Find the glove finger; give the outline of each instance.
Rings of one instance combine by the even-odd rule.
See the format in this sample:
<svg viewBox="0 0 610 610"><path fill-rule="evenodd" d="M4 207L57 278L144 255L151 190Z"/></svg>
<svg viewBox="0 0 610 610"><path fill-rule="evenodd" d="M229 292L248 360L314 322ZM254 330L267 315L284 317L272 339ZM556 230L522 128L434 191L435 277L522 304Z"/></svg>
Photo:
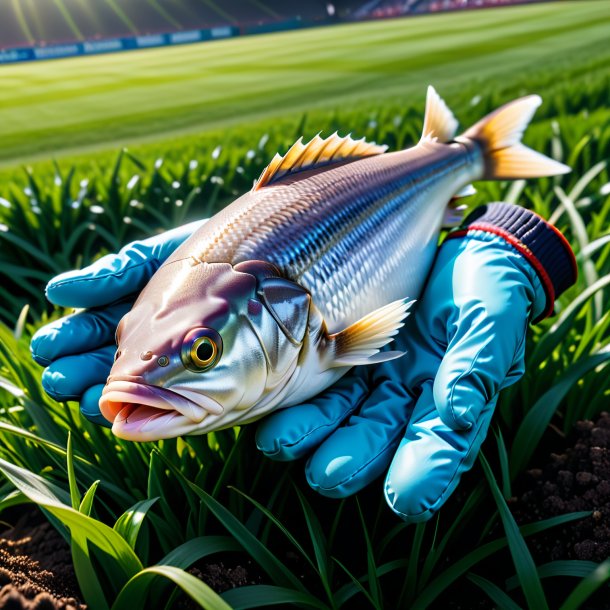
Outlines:
<svg viewBox="0 0 610 610"><path fill-rule="evenodd" d="M97 384L85 390L80 402L80 410L83 416L93 423L109 428L112 427L112 423L105 418L101 413L99 407L99 401L105 384Z"/></svg>
<svg viewBox="0 0 610 610"><path fill-rule="evenodd" d="M347 375L331 388L310 402L281 410L267 417L259 424L256 434L256 446L267 456L275 460L282 461L294 460L307 455L341 424L360 404L368 392L367 385L360 375Z"/></svg>
<svg viewBox="0 0 610 610"><path fill-rule="evenodd" d="M461 306L455 328L435 378L434 387L434 399L443 422L452 429L463 430L475 425L484 406L497 395L500 389L519 378L523 373L523 353L528 321L528 311L530 299L525 287L507 277L509 271L503 270L502 280L490 281L484 286L477 285L478 297L468 296L467 305ZM459 294L456 302L459 308Z"/></svg>
<svg viewBox="0 0 610 610"><path fill-rule="evenodd" d="M67 316L54 321L38 330L31 339L30 348L33 359L39 364L47 366L59 358L84 353L97 349L101 346L106 346L114 341L115 330L121 318L130 310L132 305L132 301L124 301L101 309L90 310Z"/></svg>
<svg viewBox="0 0 610 610"><path fill-rule="evenodd" d="M376 386L359 411L350 417L348 422L334 431L319 447L313 454L306 465L306 477L311 487L323 495L334 498L342 498L357 492L383 473L390 462L395 448L403 434L411 411L413 399L402 386L389 379Z"/></svg>
<svg viewBox="0 0 610 610"><path fill-rule="evenodd" d="M42 375L42 385L45 391L54 399L61 402L69 400L79 400L89 387L99 384L104 384L111 368L116 350L114 345L103 347L93 351L78 355L64 357L55 361L46 368Z"/></svg>
<svg viewBox="0 0 610 610"><path fill-rule="evenodd" d="M46 288L46 297L53 303L61 306L85 308L106 305L140 291L164 260L205 221L197 221L147 239L130 243L117 253L104 256L94 263L80 270L74 270L58 275L50 281Z"/></svg>
<svg viewBox="0 0 610 610"><path fill-rule="evenodd" d="M432 383L427 382L415 407L405 435L400 442L388 471L384 488L385 498L392 510L405 521L412 523L429 520L444 503L458 485L461 475L472 467L489 427L496 400L485 405L475 425L464 431L451 430L440 418L433 398Z"/></svg>

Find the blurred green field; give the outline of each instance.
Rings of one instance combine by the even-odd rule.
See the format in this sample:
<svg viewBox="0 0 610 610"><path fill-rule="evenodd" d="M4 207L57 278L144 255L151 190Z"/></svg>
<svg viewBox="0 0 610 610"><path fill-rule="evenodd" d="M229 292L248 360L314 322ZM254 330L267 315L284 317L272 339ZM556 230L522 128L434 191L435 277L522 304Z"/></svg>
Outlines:
<svg viewBox="0 0 610 610"><path fill-rule="evenodd" d="M610 25L610 3L606 0L590 0L522 6L318 28L171 48L9 66L0 68L0 166L17 165L37 159L72 155L163 139L163 146L173 146L178 135L248 124L270 117L291 119L306 111L341 108L346 109L423 99L425 86L432 82L443 95L455 98L462 90L537 91L553 87L561 79L579 80L606 65L610 59L610 47L607 42ZM580 69L571 73L565 69L578 57Z"/></svg>

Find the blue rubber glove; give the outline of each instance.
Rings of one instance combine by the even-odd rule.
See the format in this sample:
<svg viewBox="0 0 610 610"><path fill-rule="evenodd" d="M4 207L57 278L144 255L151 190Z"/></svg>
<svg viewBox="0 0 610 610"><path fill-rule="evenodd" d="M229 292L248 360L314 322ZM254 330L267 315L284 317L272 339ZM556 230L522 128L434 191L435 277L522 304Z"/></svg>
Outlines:
<svg viewBox="0 0 610 610"><path fill-rule="evenodd" d="M31 352L35 361L46 367L42 376L42 386L50 396L58 401L77 400L84 416L97 424L111 425L100 413L98 402L116 352L115 335L116 326L123 315L129 311L138 294L166 258L205 221L198 221L147 239L129 244L118 253L105 256L86 268L61 274L50 281L46 290L47 299L59 306L90 309L57 320L41 328L31 340Z"/></svg>
<svg viewBox="0 0 610 610"><path fill-rule="evenodd" d="M287 460L308 456L306 474L309 484L322 494L336 499L355 493L386 471L385 498L394 512L408 522L426 521L439 509L458 484L462 474L471 467L486 436L500 389L513 383L523 374L525 336L529 322L550 314L555 298L577 279L573 253L563 236L538 216L519 207L503 203L480 207L470 216L465 229L453 233L441 247L418 308L391 348L407 351L407 356L372 367L359 367L311 403L276 412L262 421L257 431L257 445L269 458Z"/></svg>

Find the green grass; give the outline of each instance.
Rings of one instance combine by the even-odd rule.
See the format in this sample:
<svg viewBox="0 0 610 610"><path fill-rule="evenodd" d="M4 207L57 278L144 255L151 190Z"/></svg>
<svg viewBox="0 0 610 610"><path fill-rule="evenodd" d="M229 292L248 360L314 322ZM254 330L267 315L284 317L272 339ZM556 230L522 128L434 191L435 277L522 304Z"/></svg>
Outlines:
<svg viewBox="0 0 610 610"><path fill-rule="evenodd" d="M575 421L606 409L610 395L610 231L610 129L608 48L598 38L609 4L602 1L531 6L299 32L190 47L9 68L14 87L32 104L21 109L23 119L40 137L27 139L23 122L5 142L12 158L45 157L50 146L58 156L93 146L101 151L62 159L57 166L46 158L26 172L7 166L0 174L0 427L0 511L35 502L70 543L82 595L92 609L174 607L180 595L189 595L206 608L266 608L274 604L319 608L404 608L446 607L450 600L469 608L480 595L505 608L582 607L610 578L609 564L559 560L537 566L527 546L531 537L548 530L588 515L577 513L517 526L507 504L521 473L542 458L539 448L554 440L557 429L568 435ZM43 301L43 285L53 273L86 263L132 239L213 213L246 189L277 150L285 150L299 135L341 129L389 144L395 150L418 140L422 124L424 84L435 83L465 125L522 91L541 93L546 100L526 135L526 143L571 165L573 173L558 178L512 183L482 183L469 205L495 200L517 201L554 221L577 251L580 279L557 303L557 316L530 329L524 379L502 393L482 458L432 522L409 527L395 519L385 504L379 482L344 502L325 499L308 489L301 464L274 463L255 451L253 426L152 444L130 444L80 418L77 403L58 404L46 396L40 385L40 368L29 359L28 338L51 315ZM227 62L225 108L212 89L198 88L201 99L210 101L210 114L196 126L183 91L169 98L153 97L187 72L187 64L176 67L176 58L210 54L209 82L220 81L223 61ZM201 560L218 558L256 564L263 584L234 589L218 596L185 571ZM41 92L67 102L51 106L76 122L64 143L60 124L45 123L44 105L15 74L36 72ZM117 72L123 80L107 99L115 106L95 115L87 104L104 93L86 90L85 82L109 83ZM270 97L263 111L259 96L241 97L236 85L239 73ZM135 145L144 131L156 138L190 129L214 128L206 133ZM112 142L130 143L130 153L102 149ZM135 97L156 110L140 117ZM528 34L507 48L509 38L529 29L544 35ZM133 63L150 61L146 81ZM229 119L237 124L221 132L217 127ZM298 64L298 76L286 68ZM296 82L294 96L285 89ZM202 71L191 82L206 79Z"/></svg>
<svg viewBox="0 0 610 610"><path fill-rule="evenodd" d="M610 5L607 0L591 0L545 4L328 27L179 47L1 67L0 72L0 165L11 166L50 156L76 155L165 138L164 148L171 147L176 136L228 128L271 118L293 119L306 111L378 107L383 104L406 105L422 101L426 84L433 83L442 94L455 97L465 89L484 94L491 89L512 94L518 90L538 91L566 78L577 80L590 77L591 69L566 75L566 69L576 58L593 58L600 70L610 61L607 34L610 24Z"/></svg>

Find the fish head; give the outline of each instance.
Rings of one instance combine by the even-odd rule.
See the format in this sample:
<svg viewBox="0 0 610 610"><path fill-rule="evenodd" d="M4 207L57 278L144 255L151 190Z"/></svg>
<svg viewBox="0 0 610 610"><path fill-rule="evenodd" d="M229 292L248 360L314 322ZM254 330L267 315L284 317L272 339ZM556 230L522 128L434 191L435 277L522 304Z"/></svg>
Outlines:
<svg viewBox="0 0 610 610"><path fill-rule="evenodd" d="M207 432L256 418L255 407L271 393L280 389L296 366L307 329L310 301L309 293L299 285L282 277L275 266L262 261L249 261L234 265L226 263L203 263L191 258L167 262L156 272L117 328L117 350L114 362L100 401L101 412L112 424L115 435L128 440L145 441Z"/></svg>

